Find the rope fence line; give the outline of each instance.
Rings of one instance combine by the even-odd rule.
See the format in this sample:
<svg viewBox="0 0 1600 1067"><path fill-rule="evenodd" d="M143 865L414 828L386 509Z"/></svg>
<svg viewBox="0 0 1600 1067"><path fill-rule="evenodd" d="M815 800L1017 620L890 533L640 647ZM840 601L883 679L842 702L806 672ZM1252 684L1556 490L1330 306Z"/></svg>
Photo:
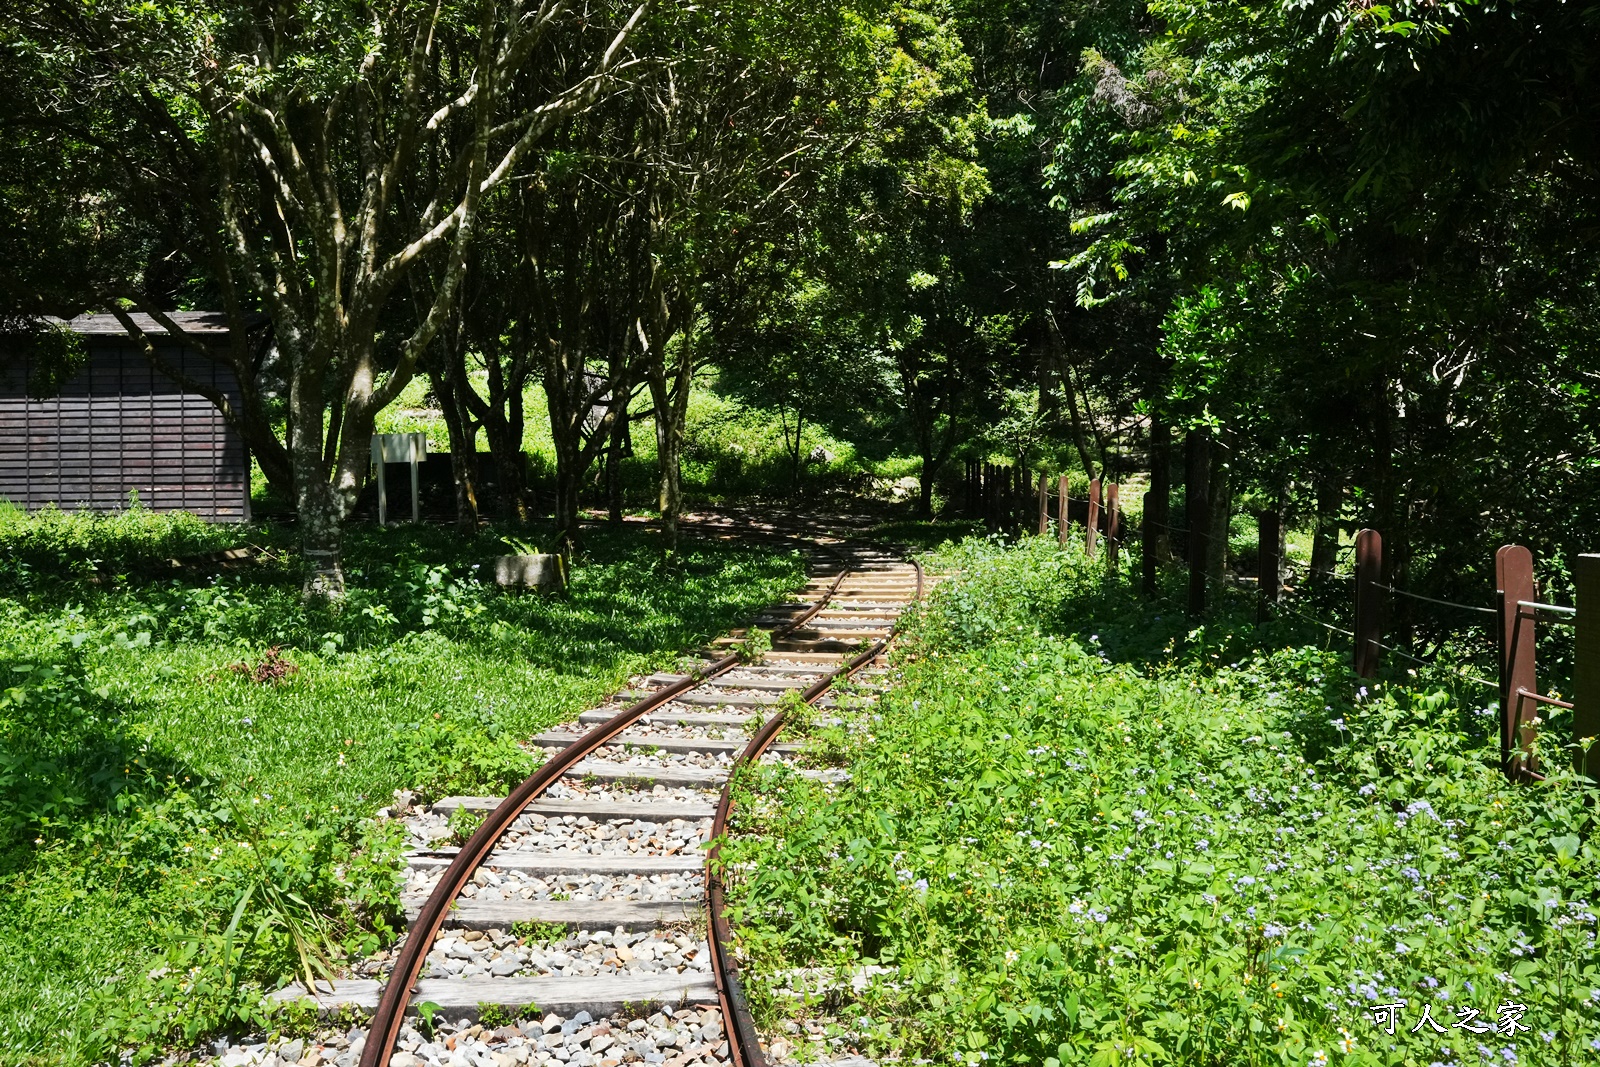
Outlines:
<svg viewBox="0 0 1600 1067"><path fill-rule="evenodd" d="M1565 701L1549 696L1539 694L1519 687L1514 695L1520 699L1525 699L1567 710L1573 710L1574 706L1571 702Z"/></svg>
<svg viewBox="0 0 1600 1067"><path fill-rule="evenodd" d="M1280 601L1279 607L1288 612L1306 621L1325 628L1331 631L1353 639L1355 638L1355 632L1341 628L1299 611Z"/></svg>
<svg viewBox="0 0 1600 1067"><path fill-rule="evenodd" d="M1536 616L1539 611L1555 614L1562 617L1546 621L1559 625L1576 625L1577 608L1559 605L1548 604L1525 600L1517 600L1516 605L1519 614L1529 614ZM1522 612L1523 607L1530 610L1526 613Z"/></svg>
<svg viewBox="0 0 1600 1067"><path fill-rule="evenodd" d="M1373 644L1378 648L1415 664L1433 669L1447 670L1472 683L1498 691L1500 684L1470 673L1463 668L1441 664L1434 660L1425 659L1403 649L1374 640ZM1280 600L1279 606L1284 610L1304 620L1354 640L1357 636L1354 632L1333 625L1323 620L1299 611ZM1373 582L1376 587L1393 592L1400 592L1389 586ZM1438 601L1447 605L1467 608L1471 606ZM1493 614L1492 609L1471 608Z"/></svg>
<svg viewBox="0 0 1600 1067"><path fill-rule="evenodd" d="M1500 614L1495 609L1481 606L1464 604L1432 597L1400 589L1387 584L1373 583L1374 587L1411 599L1467 611L1479 612L1493 616Z"/></svg>

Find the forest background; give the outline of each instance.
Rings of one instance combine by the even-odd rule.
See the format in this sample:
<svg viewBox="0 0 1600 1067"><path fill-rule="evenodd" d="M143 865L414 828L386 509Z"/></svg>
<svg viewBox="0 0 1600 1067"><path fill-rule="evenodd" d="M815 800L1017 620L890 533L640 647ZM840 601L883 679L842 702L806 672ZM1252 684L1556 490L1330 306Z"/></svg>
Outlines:
<svg viewBox="0 0 1600 1067"><path fill-rule="evenodd" d="M1387 584L1472 605L1491 601L1490 547L1514 540L1534 549L1544 597L1562 601L1572 554L1594 549L1600 444L1595 395L1600 6L1594 3L798 2L743 4L305 0L19 0L0 21L0 304L7 343L50 358L31 388L48 396L85 355L56 319L92 310L122 317L217 309L233 326L226 346L197 345L240 378L238 402L215 397L258 463L261 500L298 517L264 531L272 564L251 580L101 582L173 556L231 545L238 532L134 511L112 519L0 512L0 784L14 801L0 818L1 1061L91 1063L128 1048L147 1056L260 1024L258 994L299 970L308 943L330 961L367 953L396 933L392 833L369 817L394 794L502 789L529 770L516 738L561 719L795 585L800 561L772 551L688 544L670 558L635 530L584 530L587 554L566 600L498 597L465 576L512 529L570 541L582 505L659 510L669 539L688 495L760 490L783 496L898 481L922 515L948 510L963 461L1003 461L1150 488L1151 519L1206 535L1214 581L1230 564L1234 518L1258 507L1282 511L1320 569L1358 525L1383 531ZM352 526L374 432L423 428L453 456L460 535ZM996 564L992 597L1059 576L1027 553ZM983 609L969 629L991 635L1037 621ZM1412 648L1430 657L1449 637L1421 630ZM1194 658L1223 662L1199 629ZM1498 799L1473 809L1499 831Z"/></svg>
<svg viewBox="0 0 1600 1067"><path fill-rule="evenodd" d="M548 511L569 534L580 500L680 512L686 448L692 484L795 489L839 457L846 470L916 480L922 513L943 504L957 460L992 458L1119 479L1150 469L1161 510L1175 480L1206 483L1210 530L1257 502L1320 532L1313 563L1326 565L1342 527L1383 529L1389 575L1424 593L1478 594L1486 540L1526 542L1560 574L1596 517L1595 300L1597 120L1592 65L1600 6L1543 2L1390 5L956 2L734 5L519 3L30 3L15 6L1 28L0 225L8 331L68 368L80 352L44 314L221 309L235 326L231 344L207 352L239 373L243 402L224 405L273 493L294 505L317 587L340 588L341 529L367 476L368 435L425 413L455 458L461 521ZM553 493L532 493L527 446L545 455ZM478 500L475 485L493 470L494 502Z"/></svg>

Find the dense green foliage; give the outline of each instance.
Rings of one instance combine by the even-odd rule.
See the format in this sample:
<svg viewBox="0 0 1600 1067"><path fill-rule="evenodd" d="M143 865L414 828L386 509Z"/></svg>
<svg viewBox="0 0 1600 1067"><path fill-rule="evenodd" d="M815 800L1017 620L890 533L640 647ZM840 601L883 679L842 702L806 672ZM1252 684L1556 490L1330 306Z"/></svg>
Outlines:
<svg viewBox="0 0 1600 1067"><path fill-rule="evenodd" d="M303 536L331 553L365 476L365 438L393 404L423 399L456 454L463 530L480 510L475 485L497 486L481 507L520 522L547 508L570 533L581 497L678 514L685 489L796 491L852 473L809 460L816 445L918 483L920 512L951 503L955 462L993 458L1126 480L1137 471L1177 472L1173 432L1209 441L1209 515L1183 518L1222 543L1230 511L1272 505L1319 533L1321 567L1338 530L1371 525L1387 537L1386 576L1423 593L1481 599L1460 577L1488 538L1529 543L1556 582L1594 527L1600 430L1594 419L1596 111L1590 62L1600 24L1594 4L1517 0L1455 4L965 2L600 6L466 5L313 5L309 18L239 3L62 5L29 0L0 29L5 74L0 242L18 268L0 298L8 344L38 347L49 335L34 312L220 307L239 335L211 354L246 383L233 419L274 488L301 511ZM766 430L760 460L696 456L688 426L696 382L749 404ZM524 452L532 418L545 424L548 494L530 494ZM1403 604L1395 618L1430 653L1450 627ZM272 321L276 351L264 360L242 337L256 313Z"/></svg>
<svg viewBox="0 0 1600 1067"><path fill-rule="evenodd" d="M942 551L941 562L960 569L910 622L901 658L903 684L885 694L859 728L821 732L817 751L844 754L851 780L834 791L773 768L749 785L736 808L740 831L724 854L737 882L737 926L765 1012L801 1011L772 993L791 966L815 966L847 978L864 964L886 967L838 1017L872 1055L928 1056L939 1062L1268 1064L1569 1063L1589 1061L1600 1044L1600 965L1592 900L1600 855L1588 841L1597 827L1587 788L1564 773L1536 786L1511 786L1497 769L1496 713L1446 674L1356 688L1343 653L1280 623L1262 629L1230 616L1198 628L1167 610L1142 606L1082 553L1033 538L1011 548L976 539ZM1527 1007L1515 1035L1459 1030L1457 1010L1476 1007L1493 1025L1506 1002ZM1372 1008L1405 1002L1393 1037L1373 1022ZM1447 1033L1411 1033L1426 1004Z"/></svg>
<svg viewBox="0 0 1600 1067"><path fill-rule="evenodd" d="M635 670L668 666L679 651L768 602L801 576L793 556L692 541L670 560L640 535L597 534L574 568L567 597L502 594L472 571L501 547L492 531L471 542L428 529L365 533L351 545L352 589L342 612L301 601L298 565L272 561L213 579L138 576L138 565L182 549L217 548L244 533L281 551L289 535L272 527L241 531L134 513L112 518L6 515L0 532L0 847L0 1063L85 1063L125 1043L155 1047L224 1027L260 1025L259 991L392 938L397 918L396 836L372 815L403 788L421 796L505 790L537 766L538 755L517 742L595 702ZM81 577L98 565L101 585Z"/></svg>
<svg viewBox="0 0 1600 1067"><path fill-rule="evenodd" d="M1507 788L1495 772L1494 711L1440 662L1486 655L1452 608L1395 599L1385 639L1436 663L1363 692L1297 620L1256 627L1235 615L1225 571L1254 568L1255 508L1285 513L1302 562L1338 571L1338 547L1361 525L1384 534L1386 585L1483 606L1491 597L1489 551L1507 540L1535 550L1542 597L1570 593L1570 564L1600 522L1600 5L1595 0L779 0L745 5L20 0L0 20L0 373L32 354L31 395L57 392L83 364L84 349L43 317L220 310L233 332L226 343L194 342L238 379L237 396L215 395L295 526L247 531L266 551L257 564L208 580L168 561L229 546L240 532L135 511L110 519L0 511L0 1056L71 1061L254 1021L263 983L313 970L393 932L392 834L368 818L395 791L502 788L532 765L518 740L615 685L629 671L728 623L798 576L794 558L696 546L666 555L618 531L588 533L570 596L534 599L492 592L474 571L496 537L479 512L547 545L577 539L581 504L660 510L667 541L686 499L826 488L914 499L922 525L887 524L883 537L925 543L977 516L952 517L960 460L1008 461L1153 496L1144 548L1165 563L1167 518L1204 557L1214 609L1208 619L1139 601L1074 551L972 541L944 559L965 572L911 621L903 688L885 699L871 738L822 734L818 758L848 758L853 784L824 805L820 787L771 771L745 800L746 838L729 854L762 861L741 883L745 942L762 974L790 964L891 967L893 979L870 984L865 1041L876 1051L1022 1062L1509 1062L1506 1036L1382 1036L1361 1013L1384 997L1493 1011L1501 1000L1527 1000L1516 1056L1576 1062L1597 1042L1589 806L1571 777ZM452 454L459 532L350 532L374 432L424 427ZM1572 672L1566 633L1539 637L1543 688ZM1292 582L1306 610L1341 614L1348 598L1333 582Z"/></svg>

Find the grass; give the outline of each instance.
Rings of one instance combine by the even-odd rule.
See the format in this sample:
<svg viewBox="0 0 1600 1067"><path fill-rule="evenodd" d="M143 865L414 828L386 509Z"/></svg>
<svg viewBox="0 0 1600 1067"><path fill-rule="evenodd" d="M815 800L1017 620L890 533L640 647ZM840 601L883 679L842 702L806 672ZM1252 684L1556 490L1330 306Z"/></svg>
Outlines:
<svg viewBox="0 0 1600 1067"><path fill-rule="evenodd" d="M292 531L262 527L228 530L140 513L112 518L0 515L0 783L7 796L0 833L0 1064L90 1064L130 1047L145 1056L216 1033L285 1025L261 1012L259 992L392 938L397 926L397 834L373 814L403 788L423 796L507 789L541 758L516 742L589 706L635 671L667 667L685 647L725 629L802 580L799 558L766 550L691 542L669 560L639 531L592 533L564 598L504 594L479 580L473 566L499 549L493 535L465 541L442 529L352 530L347 549L353 591L342 612L302 606L296 566L270 560L248 573L217 578L154 578L156 560L248 540L271 548L291 543Z"/></svg>
<svg viewBox="0 0 1600 1067"><path fill-rule="evenodd" d="M794 487L791 461L785 447L779 413L750 405L718 392L714 372L706 371L691 393L687 412L681 486L687 500L698 503L719 502L759 496L788 496ZM859 454L853 443L810 422L803 429L801 451L803 458L819 447L831 457L827 462L805 461L800 490L810 493L865 485L873 478L892 480L917 471L919 464L901 455L873 458ZM419 377L411 381L392 406L378 415L377 432L427 432L431 451L448 451L448 433L439 410L430 406L428 381ZM622 486L630 507L647 508L658 498L657 457L654 421L647 416L632 423L633 454L622 462ZM523 447L540 479L548 483L554 478L555 458L542 387L530 383L524 398L525 424ZM487 449L487 439L480 430L478 449ZM594 476L605 466L603 457L590 472ZM603 502L603 494L595 490L592 502ZM648 399L639 400L641 409L650 409Z"/></svg>
<svg viewBox="0 0 1600 1067"><path fill-rule="evenodd" d="M933 549L954 539L980 534L983 528L982 520L957 518L934 521L907 519L893 519L880 523L872 528L867 535L877 541L923 549Z"/></svg>
<svg viewBox="0 0 1600 1067"><path fill-rule="evenodd" d="M834 791L778 769L765 770L739 797L737 837L723 853L734 881L734 918L752 997L769 1026L795 1014L836 1018L840 1037L874 1057L947 1063L1220 1065L1557 1064L1592 1062L1600 1043L1600 965L1593 898L1600 863L1591 786L1560 769L1562 752L1546 752L1549 782L1511 786L1497 770L1496 711L1452 674L1396 675L1364 687L1346 669L1347 651L1292 621L1255 627L1243 602L1196 626L1166 602L1144 603L1072 547L1030 538L1013 547L975 539L941 551L936 561L959 571L908 624L901 679L860 730L818 739L852 774ZM805 966L849 975L869 966L887 968L855 995L796 1003L772 978ZM1374 1010L1401 1004L1392 1035Z"/></svg>

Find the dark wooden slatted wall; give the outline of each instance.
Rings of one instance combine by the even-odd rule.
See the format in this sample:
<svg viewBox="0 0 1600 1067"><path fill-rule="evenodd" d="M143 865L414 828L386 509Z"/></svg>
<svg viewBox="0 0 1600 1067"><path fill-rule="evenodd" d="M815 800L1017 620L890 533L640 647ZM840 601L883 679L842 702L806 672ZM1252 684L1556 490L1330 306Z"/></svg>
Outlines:
<svg viewBox="0 0 1600 1067"><path fill-rule="evenodd" d="M189 511L212 521L243 521L249 518L248 459L242 442L210 402L198 394L184 394L177 385L154 371L139 350L126 344L90 342L88 364L55 398L38 400L26 396L27 359L10 357L0 380L0 496L31 511L52 503L63 509L121 510L135 491L142 506L158 511ZM237 398L237 388L229 371L198 354L170 348L163 355L189 376Z"/></svg>

